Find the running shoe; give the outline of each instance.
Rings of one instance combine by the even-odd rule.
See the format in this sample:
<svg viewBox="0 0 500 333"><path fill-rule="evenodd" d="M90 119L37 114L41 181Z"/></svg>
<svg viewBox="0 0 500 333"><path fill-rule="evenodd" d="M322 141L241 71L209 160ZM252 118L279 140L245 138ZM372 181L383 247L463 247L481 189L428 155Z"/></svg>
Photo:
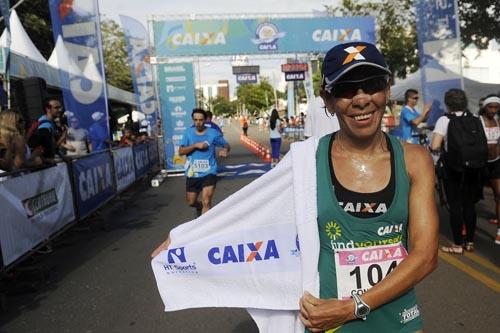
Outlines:
<svg viewBox="0 0 500 333"><path fill-rule="evenodd" d="M495 238L495 243L500 245L500 228L498 228L497 231L496 240Z"/></svg>

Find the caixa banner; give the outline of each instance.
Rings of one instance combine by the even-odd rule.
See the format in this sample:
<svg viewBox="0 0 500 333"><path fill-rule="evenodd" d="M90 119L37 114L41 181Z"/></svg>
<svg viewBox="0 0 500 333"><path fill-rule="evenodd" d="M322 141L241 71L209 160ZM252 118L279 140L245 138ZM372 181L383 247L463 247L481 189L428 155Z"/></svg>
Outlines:
<svg viewBox="0 0 500 333"><path fill-rule="evenodd" d="M137 20L128 16L120 15L120 19L127 44L128 58L129 66L134 88L136 100L138 106L138 110L148 115L153 115L147 118L151 127L155 127L158 108L157 105L152 74L152 67L150 63L149 44L149 40L148 33L144 26Z"/></svg>
<svg viewBox="0 0 500 333"><path fill-rule="evenodd" d="M117 191L119 192L125 189L132 184L135 180L135 172L134 159L132 147L126 147L114 150L113 151L113 158Z"/></svg>
<svg viewBox="0 0 500 333"><path fill-rule="evenodd" d="M84 218L104 204L113 197L115 192L113 174L113 162L109 152L104 152L89 155L83 158L79 159L73 161L73 168L78 210L80 219Z"/></svg>
<svg viewBox="0 0 500 333"><path fill-rule="evenodd" d="M97 0L76 1L54 0L49 0L54 40L62 39L65 52L57 55L62 58L68 55L70 59L58 59L59 65L73 63L72 70L67 72L64 67L59 70L64 101L65 109L72 112L79 121L81 127L88 130L93 126L97 127L93 131L104 132L109 137L108 115L107 96L101 40L100 24Z"/></svg>
<svg viewBox="0 0 500 333"><path fill-rule="evenodd" d="M375 43L375 26L373 17L318 17L314 18L287 18L275 19L267 18L212 20L186 20L154 21L154 43L156 51L156 56L163 57L188 56L200 56L238 54L292 53L305 52L325 52L337 44L350 41L362 41Z"/></svg>

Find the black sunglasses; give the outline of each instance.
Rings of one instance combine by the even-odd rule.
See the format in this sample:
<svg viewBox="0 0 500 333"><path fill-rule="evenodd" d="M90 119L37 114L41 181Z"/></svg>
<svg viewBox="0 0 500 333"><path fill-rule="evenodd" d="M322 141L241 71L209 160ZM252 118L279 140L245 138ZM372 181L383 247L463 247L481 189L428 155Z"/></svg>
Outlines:
<svg viewBox="0 0 500 333"><path fill-rule="evenodd" d="M333 85L331 89L331 94L336 98L340 98L351 99L357 95L359 89L362 89L364 93L371 95L386 89L388 85L388 81L387 76L378 76L359 82L340 82Z"/></svg>

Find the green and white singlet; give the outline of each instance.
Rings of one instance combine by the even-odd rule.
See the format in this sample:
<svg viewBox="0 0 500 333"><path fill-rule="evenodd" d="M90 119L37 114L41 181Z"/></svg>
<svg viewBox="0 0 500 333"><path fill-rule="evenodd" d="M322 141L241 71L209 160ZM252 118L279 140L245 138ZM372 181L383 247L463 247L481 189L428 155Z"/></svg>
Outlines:
<svg viewBox="0 0 500 333"><path fill-rule="evenodd" d="M320 277L320 299L334 298L341 299L349 299L353 293L362 293L375 285L388 275L407 255L408 207L410 184L405 165L402 145L396 138L389 136L394 156L396 187L393 199L388 209L384 214L371 218L357 218L344 211L337 200L332 184L329 166L329 143L332 135L327 135L320 140L316 154L317 166L317 188L318 222L320 238L320 251L318 268ZM422 329L422 322L414 290L411 289L400 297L372 311L365 321L359 320L350 321L339 327L325 331L329 333L368 333L415 332Z"/></svg>

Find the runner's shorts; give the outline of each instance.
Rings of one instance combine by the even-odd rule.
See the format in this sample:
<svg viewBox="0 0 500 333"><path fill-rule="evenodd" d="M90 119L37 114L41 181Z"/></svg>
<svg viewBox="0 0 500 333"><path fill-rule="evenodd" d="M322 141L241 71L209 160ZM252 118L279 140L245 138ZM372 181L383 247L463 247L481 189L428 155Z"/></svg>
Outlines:
<svg viewBox="0 0 500 333"><path fill-rule="evenodd" d="M212 186L216 187L217 176L214 174L210 174L203 177L193 178L187 177L186 180L186 190L187 192L191 192L200 193L204 187Z"/></svg>

